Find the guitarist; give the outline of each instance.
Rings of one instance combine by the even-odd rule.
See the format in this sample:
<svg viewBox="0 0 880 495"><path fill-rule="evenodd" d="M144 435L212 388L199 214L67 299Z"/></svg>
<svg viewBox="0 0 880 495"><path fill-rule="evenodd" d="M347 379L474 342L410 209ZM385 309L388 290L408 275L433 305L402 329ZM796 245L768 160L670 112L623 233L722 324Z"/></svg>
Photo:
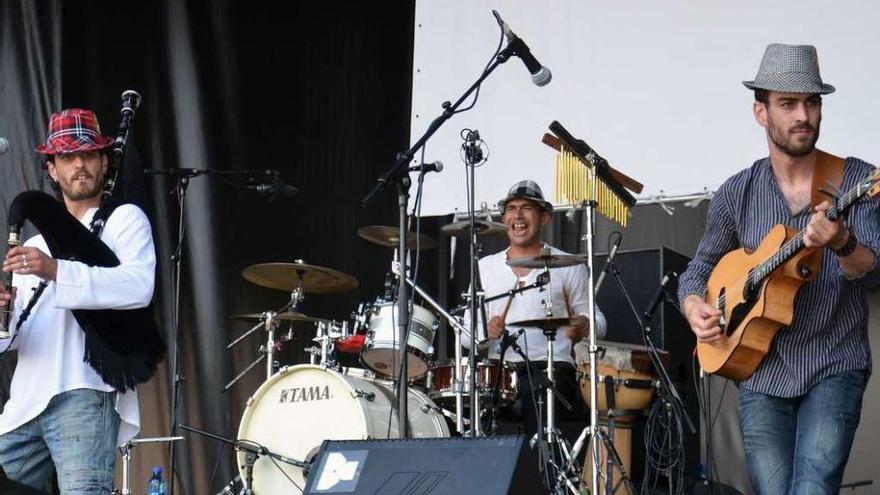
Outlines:
<svg viewBox="0 0 880 495"><path fill-rule="evenodd" d="M876 262L880 241L880 209L875 201L859 201L848 211L847 218L831 221L825 214L832 205L828 200L812 207L813 179L817 159L826 155L814 147L819 135L823 96L836 90L821 80L815 47L771 44L767 48L755 78L743 84L755 92L754 117L765 130L770 154L729 179L718 190L709 207L706 231L695 256L680 280L679 296L684 314L699 342L718 345L726 337L719 311L703 299L707 280L720 257L737 248L755 249L773 225L781 223L804 232L804 247L822 250L822 266L815 280L804 285L796 295L792 325L779 329L771 349L753 375L739 383L738 407L751 483L758 494L837 494L859 419L863 395L871 364L867 330L868 308L865 289L880 284L880 272ZM848 190L874 169L867 162L851 157L845 160L841 190Z"/></svg>

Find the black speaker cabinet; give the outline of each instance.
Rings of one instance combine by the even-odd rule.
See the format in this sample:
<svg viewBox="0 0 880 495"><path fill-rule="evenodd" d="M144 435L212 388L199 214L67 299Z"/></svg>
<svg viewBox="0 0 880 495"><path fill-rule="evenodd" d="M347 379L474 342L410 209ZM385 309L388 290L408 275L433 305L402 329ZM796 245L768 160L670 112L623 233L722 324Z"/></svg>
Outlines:
<svg viewBox="0 0 880 495"><path fill-rule="evenodd" d="M693 375L693 354L696 342L695 337L681 314L669 301L664 300L657 309L652 320L652 340L657 347L669 353L668 372L683 400L686 411L698 430L700 417ZM614 260L619 272L621 280L641 316L646 311L666 272L683 273L690 259L684 255L665 247L656 248L618 251ZM606 276L597 298L597 304L608 320L608 331L604 340L639 345L643 345L641 327L611 273ZM698 475L700 462L699 433L691 434L685 431L685 474ZM640 480L644 470L644 453L643 433L637 427L633 436L633 468L635 480ZM594 267L594 280L606 265L607 252L596 256ZM676 299L677 279L669 287L669 294Z"/></svg>
<svg viewBox="0 0 880 495"><path fill-rule="evenodd" d="M526 460L523 436L498 436L489 438L462 438L340 441L330 440L324 442L311 468L304 494L331 494L338 493L368 495L514 494L519 493L522 477L538 477L537 469Z"/></svg>

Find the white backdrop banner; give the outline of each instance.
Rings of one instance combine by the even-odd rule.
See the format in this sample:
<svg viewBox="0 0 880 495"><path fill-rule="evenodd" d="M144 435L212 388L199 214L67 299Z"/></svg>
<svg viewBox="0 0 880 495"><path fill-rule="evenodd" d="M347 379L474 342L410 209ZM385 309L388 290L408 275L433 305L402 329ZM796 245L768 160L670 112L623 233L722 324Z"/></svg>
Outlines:
<svg viewBox="0 0 880 495"><path fill-rule="evenodd" d="M520 60L511 60L499 67L484 83L475 109L452 117L427 143L425 160L443 160L446 169L426 179L422 214L443 214L466 209L465 167L460 157L462 128L478 129L489 148L489 161L476 170L476 202L494 205L514 182L527 177L539 182L549 199L554 200L554 151L540 142L551 121L558 120L575 136L584 140L615 167L646 185L641 198L698 193L716 188L728 176L767 154L766 137L752 115L753 94L740 83L753 79L766 45L773 42L817 45L823 79L839 90L824 99L824 118L819 147L836 154L858 156L872 162L880 160L877 120L870 120L880 114L880 99L871 97L880 75L880 30L876 29L880 3L857 1L760 1L712 2L689 0L603 2L594 0L416 0L411 143L418 139L442 110L443 101L454 101L476 80L497 46L500 31L490 10L495 9L554 76L548 86L536 87Z"/></svg>

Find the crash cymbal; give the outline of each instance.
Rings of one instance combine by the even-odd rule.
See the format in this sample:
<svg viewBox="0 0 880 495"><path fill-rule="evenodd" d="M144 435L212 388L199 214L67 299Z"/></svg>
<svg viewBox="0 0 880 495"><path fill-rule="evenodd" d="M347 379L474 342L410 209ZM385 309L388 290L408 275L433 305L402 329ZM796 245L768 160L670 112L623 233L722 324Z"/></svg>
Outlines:
<svg viewBox="0 0 880 495"><path fill-rule="evenodd" d="M242 272L243 277L254 284L273 289L292 291L299 286L307 293L335 293L348 291L358 287L359 283L357 279L352 276L329 268L305 264L300 259L293 263L269 263L257 264L246 267Z"/></svg>
<svg viewBox="0 0 880 495"><path fill-rule="evenodd" d="M483 219L475 219L475 227L478 236L499 235L507 232L507 227L505 224ZM470 229L470 224L468 220L464 220L445 225L441 228L441 232L448 236L465 236L469 235Z"/></svg>
<svg viewBox="0 0 880 495"><path fill-rule="evenodd" d="M369 242L387 247L394 248L399 247L400 235L400 231L397 227L378 225L360 227L357 231L358 235ZM414 249L418 246L420 250L426 250L433 249L437 244L435 240L424 234L419 235L417 244L416 233L410 230L407 234L407 249Z"/></svg>
<svg viewBox="0 0 880 495"><path fill-rule="evenodd" d="M523 320L507 324L508 327L536 327L545 330L550 330L562 327L576 325L579 321L579 319L566 317L556 317L552 318L543 318L539 319Z"/></svg>
<svg viewBox="0 0 880 495"><path fill-rule="evenodd" d="M539 255L533 257L529 256L507 260L506 264L512 267L531 268L542 268L546 267L553 268L567 267L587 263L587 257L580 255L565 255L553 254L549 249L543 248Z"/></svg>
<svg viewBox="0 0 880 495"><path fill-rule="evenodd" d="M330 320L313 317L297 312L276 313L276 319L280 321L307 322L326 322ZM262 313L251 313L247 314L232 315L228 318L232 319L251 321L259 321L263 319Z"/></svg>

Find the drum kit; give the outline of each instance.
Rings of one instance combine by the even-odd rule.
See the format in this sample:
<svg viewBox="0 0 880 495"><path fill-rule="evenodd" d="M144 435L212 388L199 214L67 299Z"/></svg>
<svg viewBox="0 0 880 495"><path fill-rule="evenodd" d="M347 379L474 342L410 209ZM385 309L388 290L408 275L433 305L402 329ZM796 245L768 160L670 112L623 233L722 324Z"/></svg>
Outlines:
<svg viewBox="0 0 880 495"><path fill-rule="evenodd" d="M259 356L226 386L226 390L265 359L266 378L248 400L238 430L238 438L275 454L253 459L240 449L237 456L241 480L251 480L244 493L300 493L307 481L307 464L316 456L323 440L397 438L399 430L396 377L402 355L397 335L396 304L388 292L371 304L361 304L347 322L306 315L298 310L307 295L341 293L358 287L356 278L336 270L295 260L291 263L264 263L245 267L241 276L253 284L290 293L290 301L278 311L232 315L230 319L255 323L253 327L227 345L229 349L260 329L265 330L265 343L259 347ZM406 283L420 296L422 304L412 304L410 331L406 344L408 378L407 397L408 433L413 438L486 435L464 416L473 383L481 419L495 413L486 406L505 406L515 402L519 390L515 368L509 362L477 357L475 369L461 351L461 334L468 332L460 318L440 305L407 276ZM617 444L627 437L613 429L624 432L645 409L653 396L654 378L638 347L603 342L604 355L597 369L602 379L598 408L609 421L614 443L607 446L620 450L619 472L629 471L629 445ZM583 256L553 254L543 250L537 257L510 259L509 266L544 270L535 284L485 298L484 303L548 284L552 268L585 263ZM509 323L510 328L538 327L546 334L548 350L547 379L553 384L553 345L557 329L576 323L573 318L552 317L552 307L546 307L547 318ZM276 367L275 356L283 344L307 329L314 332L308 363ZM545 423L537 437L553 446L564 442L555 425L552 384L546 388ZM397 228L371 225L357 230L360 237L391 249L397 246ZM435 355L434 342L443 319L456 336L456 356L447 358ZM480 236L506 232L505 225L478 219ZM413 235L409 237L412 248L429 249L438 244L431 237ZM589 363L578 367L585 400L589 404ZM442 230L448 236L467 235L467 223L447 224ZM363 368L343 366L340 354L355 355ZM400 278L400 266L392 262L391 273ZM279 330L282 324L291 325L286 335ZM589 472L587 465L576 474ZM510 348L517 348L514 338Z"/></svg>

